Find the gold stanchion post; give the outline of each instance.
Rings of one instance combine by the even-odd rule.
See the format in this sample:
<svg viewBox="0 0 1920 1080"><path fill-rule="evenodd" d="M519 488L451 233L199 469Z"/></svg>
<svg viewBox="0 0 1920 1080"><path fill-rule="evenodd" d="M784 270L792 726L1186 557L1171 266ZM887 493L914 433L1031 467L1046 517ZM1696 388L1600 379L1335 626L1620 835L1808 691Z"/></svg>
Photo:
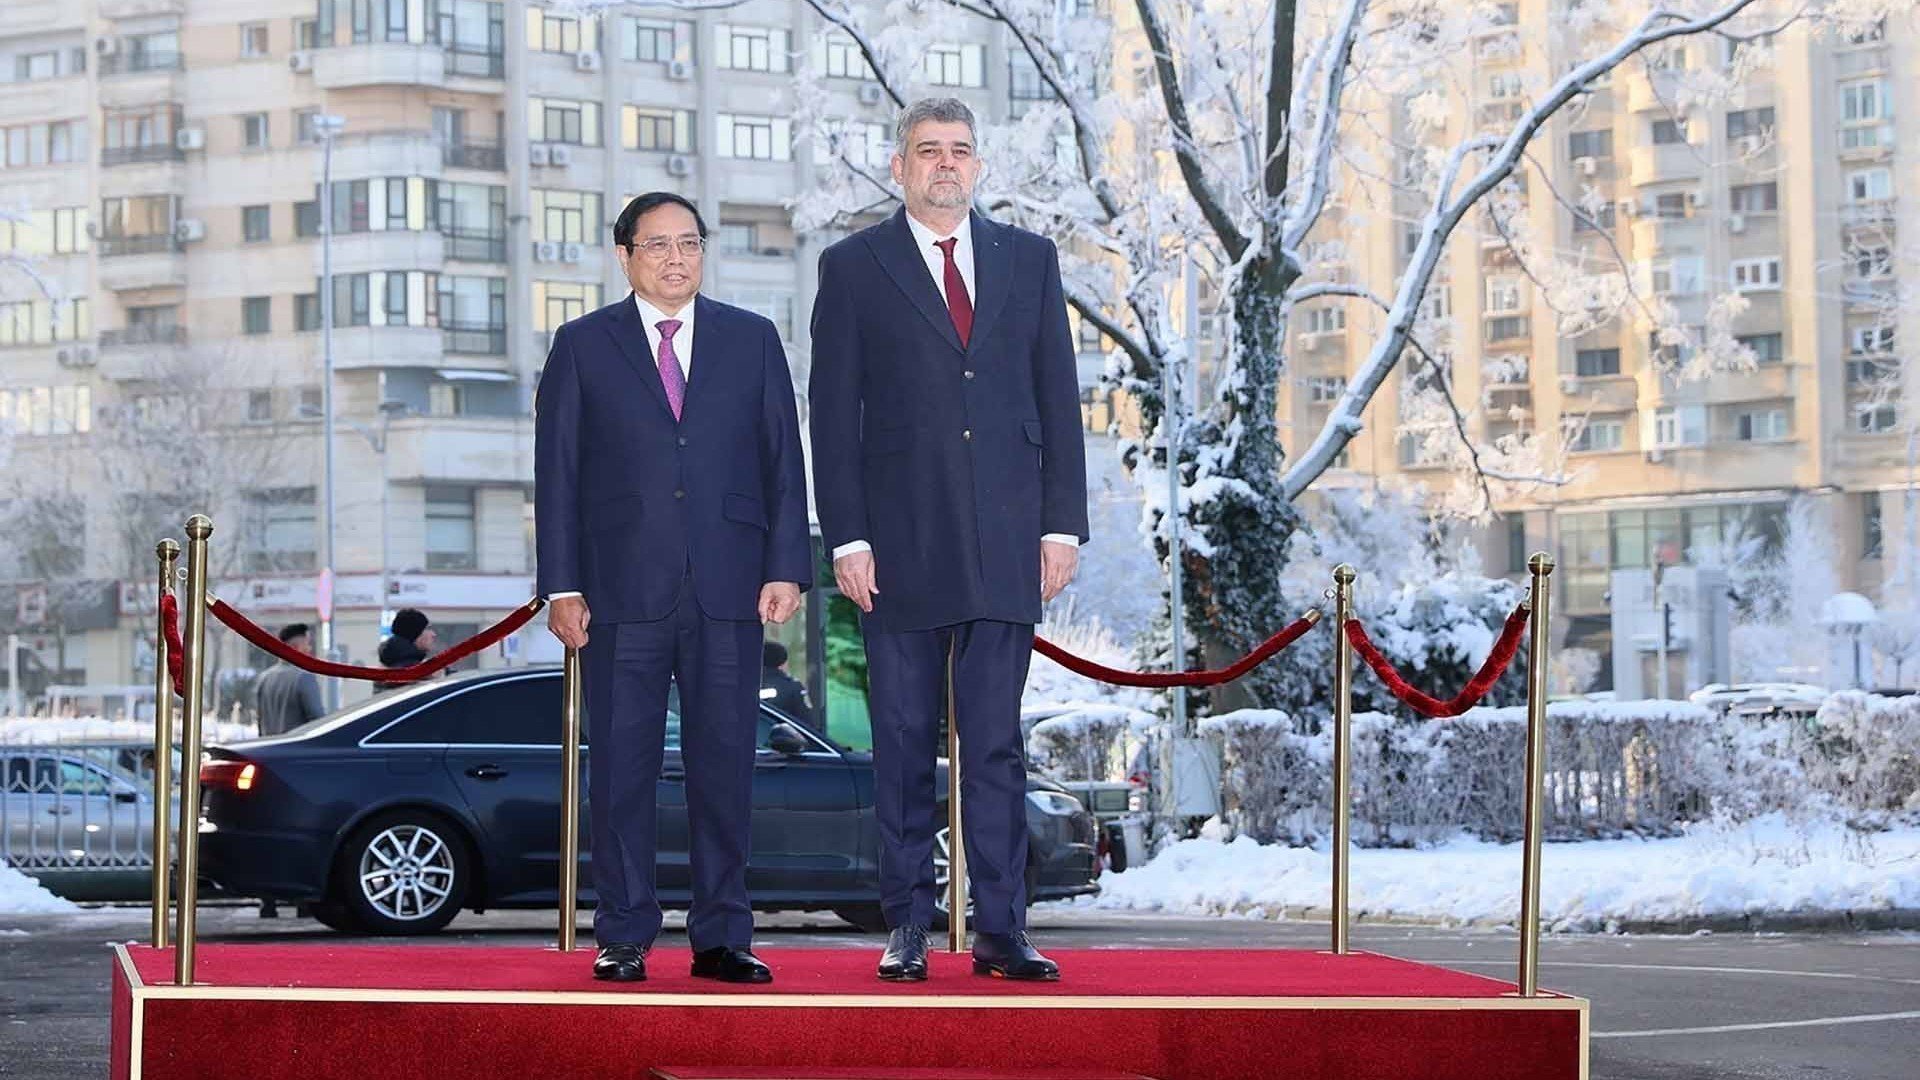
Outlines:
<svg viewBox="0 0 1920 1080"><path fill-rule="evenodd" d="M1547 553L1536 553L1529 558L1530 582L1529 668L1527 678L1527 741L1525 761L1523 884L1521 894L1519 988L1521 996L1532 997L1538 995L1539 932L1548 684L1550 577L1556 563Z"/></svg>
<svg viewBox="0 0 1920 1080"><path fill-rule="evenodd" d="M151 945L157 949L166 948L169 942L168 925L171 868L169 831L172 827L172 794L173 690L169 666L169 646L156 606L154 738L152 775L153 789L153 821L150 847L153 864L151 882ZM180 547L177 541L167 537L157 543L158 579L157 601L171 593Z"/></svg>
<svg viewBox="0 0 1920 1080"><path fill-rule="evenodd" d="M581 658L578 649L567 648L564 655L563 678L562 805L562 839L560 861L558 951L569 952L575 949L578 884L580 729L582 707Z"/></svg>
<svg viewBox="0 0 1920 1080"><path fill-rule="evenodd" d="M966 922L967 900L967 880L962 827L961 772L954 672L954 646L950 644L947 674L947 708L949 779L948 822L949 899L948 948L950 953L959 954L968 950Z"/></svg>
<svg viewBox="0 0 1920 1080"><path fill-rule="evenodd" d="M1346 636L1345 627L1352 616L1352 591L1357 572L1350 564L1341 564L1334 569L1335 593L1335 666L1333 684L1335 712L1332 761L1331 914L1331 952L1341 955L1349 953L1349 815L1350 793L1349 789L1352 694L1351 645Z"/></svg>
<svg viewBox="0 0 1920 1080"><path fill-rule="evenodd" d="M200 780L206 623L208 588L207 574L209 541L214 525L207 516L196 514L187 520L187 575L184 601L183 666L182 758L180 784L179 898L176 916L176 983L184 986L193 983L196 926L198 827L201 801Z"/></svg>

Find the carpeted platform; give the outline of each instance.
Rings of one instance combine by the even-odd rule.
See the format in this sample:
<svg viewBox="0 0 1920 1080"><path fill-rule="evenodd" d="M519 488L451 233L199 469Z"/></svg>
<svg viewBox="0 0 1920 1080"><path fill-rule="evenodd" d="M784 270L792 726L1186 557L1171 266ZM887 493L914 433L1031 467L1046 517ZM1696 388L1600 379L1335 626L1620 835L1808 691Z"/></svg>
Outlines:
<svg viewBox="0 0 1920 1080"><path fill-rule="evenodd" d="M402 1076L424 1080L499 1077L644 1077L670 1067L692 1077L948 1076L924 1071L964 1067L989 1075L1042 1077L1055 1070L1151 1076L1163 1080L1237 1080L1241 1077L1568 1080L1585 1076L1587 1003L1561 995L1521 1000L1506 982L1372 954L1343 956L1292 950L1065 950L1052 952L1066 974L1058 984L1020 984L973 976L967 958L936 953L928 983L892 985L873 979L876 950L761 949L777 976L772 987L737 987L691 978L686 950L659 949L649 959L649 982L621 987L590 979L590 952L467 947L202 945L197 956L197 986L171 987L172 952L118 946L113 987L113 1078L145 1079Z"/></svg>

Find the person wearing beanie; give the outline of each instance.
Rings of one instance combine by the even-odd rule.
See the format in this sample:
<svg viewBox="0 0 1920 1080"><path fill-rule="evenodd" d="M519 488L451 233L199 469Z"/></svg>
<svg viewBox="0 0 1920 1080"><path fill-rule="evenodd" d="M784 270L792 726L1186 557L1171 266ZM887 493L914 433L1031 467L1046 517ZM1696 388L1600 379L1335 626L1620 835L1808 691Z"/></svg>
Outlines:
<svg viewBox="0 0 1920 1080"><path fill-rule="evenodd" d="M383 667L394 668L407 667L427 659L437 641L437 634L431 627L428 617L418 609L406 608L397 612L393 619L391 635L378 647L378 658Z"/></svg>

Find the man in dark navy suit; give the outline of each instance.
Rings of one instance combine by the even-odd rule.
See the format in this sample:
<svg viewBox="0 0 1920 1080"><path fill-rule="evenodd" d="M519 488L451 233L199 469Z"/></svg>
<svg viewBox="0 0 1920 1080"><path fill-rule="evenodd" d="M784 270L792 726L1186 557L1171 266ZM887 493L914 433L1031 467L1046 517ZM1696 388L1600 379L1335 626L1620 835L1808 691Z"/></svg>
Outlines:
<svg viewBox="0 0 1920 1080"><path fill-rule="evenodd" d="M1018 710L1041 606L1071 582L1088 525L1077 377L1056 249L1048 239L970 213L979 166L974 115L957 99L932 99L910 105L897 124L892 176L904 191L905 209L823 251L812 323L811 430L817 509L840 589L861 608L869 666L882 908L891 933L878 973L887 980L925 979L927 934L934 912L937 728L951 667L959 745L966 858L975 905L974 970L1024 980L1058 978L1058 969L1026 938L1026 773Z"/></svg>
<svg viewBox="0 0 1920 1080"><path fill-rule="evenodd" d="M669 192L634 198L613 225L614 252L634 290L627 298L563 325L556 333L537 392L535 461L538 588L550 601L550 629L567 646L581 649L589 730L589 799L598 979L644 980L644 959L663 921L655 891L656 787L661 768L670 681L679 687L691 849L693 974L735 982L768 982L772 973L750 950L753 926L746 881L763 623L791 618L811 577L805 479L792 381L778 333L767 318L699 295L707 231L693 203Z"/></svg>

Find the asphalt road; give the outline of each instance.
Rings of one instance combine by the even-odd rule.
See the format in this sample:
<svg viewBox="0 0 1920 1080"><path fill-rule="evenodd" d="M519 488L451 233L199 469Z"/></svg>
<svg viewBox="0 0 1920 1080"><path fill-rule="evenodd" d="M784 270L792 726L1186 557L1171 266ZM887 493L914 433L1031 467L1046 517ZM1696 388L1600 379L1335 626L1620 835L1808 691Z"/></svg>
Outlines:
<svg viewBox="0 0 1920 1080"><path fill-rule="evenodd" d="M1787 935L1585 936L1550 938L1542 948L1542 983L1589 998L1593 1006L1592 1075L1603 1080L1770 1080L1801 1077L1901 1080L1920 1078L1920 933ZM110 908L57 917L0 917L0 1076L12 1080L59 1080L106 1075L108 1029L108 944L142 938L148 926L145 908ZM1037 909L1032 927L1042 948L1325 947L1325 924L1122 914L1056 907ZM1511 933L1363 924L1352 931L1355 947L1512 979L1517 945ZM200 919L204 941L339 940L313 922L284 917L265 921L248 908L208 908ZM498 912L460 917L438 943L537 946L551 934L551 913ZM763 917L758 943L766 949L826 946L878 947L877 940L824 915ZM670 916L668 943L684 945L678 918Z"/></svg>

